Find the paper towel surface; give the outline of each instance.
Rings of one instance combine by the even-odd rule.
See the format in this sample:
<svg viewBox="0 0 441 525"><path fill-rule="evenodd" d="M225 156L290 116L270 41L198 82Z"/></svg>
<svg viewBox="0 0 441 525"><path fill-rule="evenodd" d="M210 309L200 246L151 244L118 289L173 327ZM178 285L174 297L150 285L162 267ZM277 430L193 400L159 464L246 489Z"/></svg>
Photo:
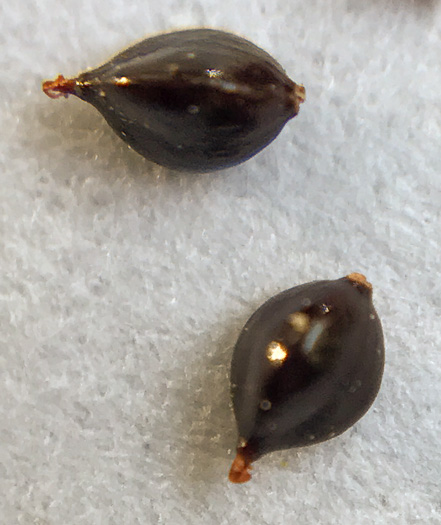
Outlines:
<svg viewBox="0 0 441 525"><path fill-rule="evenodd" d="M0 81L0 362L0 523L5 525L160 524L441 524L441 463L440 440L441 386L441 279L440 275L441 155L441 5L435 1L350 0L224 1L152 2L23 0L1 6L2 75ZM276 141L256 157L236 168L205 175L171 173L141 158L116 137L95 109L74 98L51 101L41 91L41 82L62 73L67 77L99 64L128 45L155 32L195 26L207 26L237 32L273 54L294 81L305 84L307 100ZM251 483L236 487L226 481L237 438L229 397L229 367L234 343L246 319L272 294L304 282L341 277L353 271L363 272L374 286L374 302L383 324L387 360L381 392L369 413L343 436L314 447L274 453L256 462Z"/></svg>

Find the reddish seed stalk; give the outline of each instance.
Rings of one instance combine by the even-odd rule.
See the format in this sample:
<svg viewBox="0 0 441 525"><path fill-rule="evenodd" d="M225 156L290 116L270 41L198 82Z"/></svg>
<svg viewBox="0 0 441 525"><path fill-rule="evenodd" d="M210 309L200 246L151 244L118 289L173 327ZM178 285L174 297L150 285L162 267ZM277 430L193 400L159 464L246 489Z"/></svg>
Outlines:
<svg viewBox="0 0 441 525"><path fill-rule="evenodd" d="M43 82L42 87L45 94L51 98L55 99L63 96L67 98L71 94L75 94L75 88L77 84L76 79L66 79L60 74L55 80L51 81L47 81Z"/></svg>
<svg viewBox="0 0 441 525"><path fill-rule="evenodd" d="M251 475L249 471L252 469L250 460L244 452L243 448L238 449L236 457L233 462L229 474L229 481L233 483L243 483L247 482L251 479Z"/></svg>

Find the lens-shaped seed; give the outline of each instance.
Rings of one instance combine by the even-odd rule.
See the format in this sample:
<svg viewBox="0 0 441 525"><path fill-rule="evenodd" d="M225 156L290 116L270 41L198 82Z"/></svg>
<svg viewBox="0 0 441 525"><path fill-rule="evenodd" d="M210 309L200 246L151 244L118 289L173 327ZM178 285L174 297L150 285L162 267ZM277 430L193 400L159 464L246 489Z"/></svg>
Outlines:
<svg viewBox="0 0 441 525"><path fill-rule="evenodd" d="M175 169L204 172L230 167L247 160L271 142L279 133L287 122L299 112L299 104L305 100L305 88L290 80L282 68L269 54L241 37L222 31L206 29L196 29L163 34L149 38L120 53L102 66L70 79L59 76L54 80L43 82L43 91L51 98L74 95L95 106L119 136L140 154L157 163Z"/></svg>
<svg viewBox="0 0 441 525"><path fill-rule="evenodd" d="M315 444L341 434L355 423L369 409L379 391L384 365L384 345L381 325L372 303L372 287L363 275L355 273L334 281L318 281L298 286L275 296L260 307L247 322L236 344L231 365L232 397L240 440L229 477L231 482L240 483L249 481L251 464L263 455L272 451Z"/></svg>

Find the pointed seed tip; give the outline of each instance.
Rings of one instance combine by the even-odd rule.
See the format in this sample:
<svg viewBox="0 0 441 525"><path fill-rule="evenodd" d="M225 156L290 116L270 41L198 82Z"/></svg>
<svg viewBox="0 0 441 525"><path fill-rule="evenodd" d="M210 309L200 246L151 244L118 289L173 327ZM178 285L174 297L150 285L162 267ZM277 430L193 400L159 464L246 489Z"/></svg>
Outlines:
<svg viewBox="0 0 441 525"><path fill-rule="evenodd" d="M56 79L52 81L49 80L42 83L42 89L45 94L49 97L54 99L58 98L63 97L67 98L69 94L75 94L76 79L66 79L63 75L59 75Z"/></svg>
<svg viewBox="0 0 441 525"><path fill-rule="evenodd" d="M295 84L294 82L294 86L292 91L290 92L289 97L290 102L292 105L294 112L294 116L298 114L300 108L300 104L304 102L306 97L305 93L305 89L303 85L301 84Z"/></svg>
<svg viewBox="0 0 441 525"><path fill-rule="evenodd" d="M305 102L306 98L305 86L304 88L303 84L296 84L295 90L294 91L299 100L300 104L301 103Z"/></svg>
<svg viewBox="0 0 441 525"><path fill-rule="evenodd" d="M250 462L239 450L233 462L229 474L229 481L238 484L247 482L251 479L251 475L249 471L252 469Z"/></svg>

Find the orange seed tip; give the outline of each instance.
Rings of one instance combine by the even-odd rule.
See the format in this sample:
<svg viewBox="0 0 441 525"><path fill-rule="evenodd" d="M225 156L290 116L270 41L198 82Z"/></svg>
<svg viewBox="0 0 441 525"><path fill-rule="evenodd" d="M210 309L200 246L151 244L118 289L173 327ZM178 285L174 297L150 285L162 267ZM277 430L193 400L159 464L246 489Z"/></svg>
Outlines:
<svg viewBox="0 0 441 525"><path fill-rule="evenodd" d="M355 272L354 272L350 274L345 277L355 285L357 285L368 290L372 290L372 284L368 282L366 278L363 274Z"/></svg>
<svg viewBox="0 0 441 525"><path fill-rule="evenodd" d="M43 82L42 87L45 94L51 98L55 99L63 96L67 98L69 94L75 94L75 87L77 83L75 79L66 79L60 74L55 80L51 81L47 81Z"/></svg>
<svg viewBox="0 0 441 525"><path fill-rule="evenodd" d="M252 469L250 462L239 450L233 462L229 474L229 481L233 483L243 483L247 482L251 479L251 475L249 471Z"/></svg>

